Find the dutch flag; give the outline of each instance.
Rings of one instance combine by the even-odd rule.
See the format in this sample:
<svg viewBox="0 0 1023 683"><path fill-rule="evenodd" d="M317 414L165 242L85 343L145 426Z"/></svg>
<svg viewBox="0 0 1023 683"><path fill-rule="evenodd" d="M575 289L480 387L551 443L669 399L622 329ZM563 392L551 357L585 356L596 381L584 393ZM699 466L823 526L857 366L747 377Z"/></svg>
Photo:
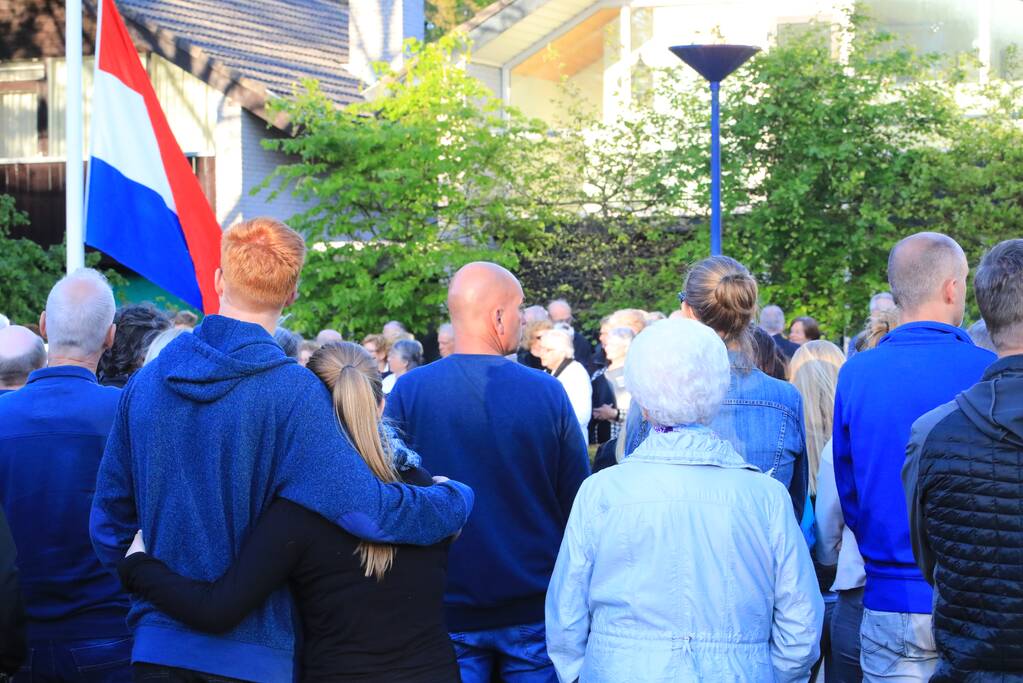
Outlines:
<svg viewBox="0 0 1023 683"><path fill-rule="evenodd" d="M221 230L199 183L173 135L128 32L113 0L101 0L99 17L87 187L85 241L205 313L216 313L219 300L214 290L214 272L219 267Z"/></svg>

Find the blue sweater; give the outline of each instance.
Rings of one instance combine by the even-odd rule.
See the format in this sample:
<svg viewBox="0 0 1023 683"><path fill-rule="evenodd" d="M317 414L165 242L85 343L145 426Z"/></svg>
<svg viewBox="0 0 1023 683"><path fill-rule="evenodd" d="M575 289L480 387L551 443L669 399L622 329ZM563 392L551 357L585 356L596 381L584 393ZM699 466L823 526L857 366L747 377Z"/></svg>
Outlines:
<svg viewBox="0 0 1023 683"><path fill-rule="evenodd" d="M867 608L880 611L930 614L932 607L932 592L917 566L912 549L901 475L913 421L979 381L986 367L995 360L995 355L974 345L964 330L936 322L918 322L901 325L883 338L875 349L859 353L849 359L840 371L834 412L833 447L836 482L846 523L854 533L865 562L866 580L863 602Z"/></svg>
<svg viewBox="0 0 1023 683"><path fill-rule="evenodd" d="M30 640L124 637L129 633L125 621L129 602L118 581L100 564L89 542L88 526L97 472L122 390L98 385L94 373L76 366L57 366L34 371L23 389L0 396L0 498L17 546L21 586L25 599Z"/></svg>
<svg viewBox="0 0 1023 683"><path fill-rule="evenodd" d="M139 528L150 553L182 576L209 581L220 577L234 560L250 528L275 497L283 497L320 514L359 537L378 541L433 544L462 527L472 505L472 491L459 483L423 488L381 483L368 468L339 427L328 391L312 373L293 362L261 327L219 316L208 316L195 332L177 337L154 362L140 370L126 386L99 473L91 523L92 540L99 557L113 571ZM134 598L128 622L136 634L132 660L167 665L253 681L290 681L294 639L290 595L284 586L233 630L220 636L195 632L156 610L152 605Z"/></svg>
<svg viewBox="0 0 1023 683"><path fill-rule="evenodd" d="M481 630L543 621L545 595L575 494L589 472L588 451L567 395L556 378L497 356L456 354L401 376L388 398L386 414L422 458L423 465L433 473L459 479L472 486L478 499L475 512L451 550L445 604L449 631Z"/></svg>

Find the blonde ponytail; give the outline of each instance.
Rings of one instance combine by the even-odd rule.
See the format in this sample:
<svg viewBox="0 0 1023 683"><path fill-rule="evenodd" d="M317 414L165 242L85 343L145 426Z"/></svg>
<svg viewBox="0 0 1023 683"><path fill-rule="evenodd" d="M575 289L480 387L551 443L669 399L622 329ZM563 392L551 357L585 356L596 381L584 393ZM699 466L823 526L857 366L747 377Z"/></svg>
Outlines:
<svg viewBox="0 0 1023 683"><path fill-rule="evenodd" d="M310 357L307 367L319 377L331 391L337 417L352 443L377 478L389 483L401 480L393 464L393 455L389 445L382 439L379 426L378 407L383 397L382 383L376 360L360 346L347 341L324 345ZM356 551L360 558L366 576L381 580L393 564L396 548L391 545L361 541Z"/></svg>

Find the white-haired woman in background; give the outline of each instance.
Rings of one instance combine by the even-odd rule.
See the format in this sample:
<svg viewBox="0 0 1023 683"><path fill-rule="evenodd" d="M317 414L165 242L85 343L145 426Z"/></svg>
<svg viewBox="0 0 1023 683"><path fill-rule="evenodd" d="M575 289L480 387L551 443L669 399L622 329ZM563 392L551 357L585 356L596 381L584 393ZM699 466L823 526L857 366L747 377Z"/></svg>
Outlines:
<svg viewBox="0 0 1023 683"><path fill-rule="evenodd" d="M540 340L540 359L542 366L561 382L568 396L574 412L579 422L584 439L588 438L588 428L592 412L592 388L589 374L582 364L574 360L574 347L572 333L565 329L556 327L543 333Z"/></svg>
<svg viewBox="0 0 1023 683"><path fill-rule="evenodd" d="M824 608L806 543L795 519L786 486L762 474L708 427L729 387L729 360L725 345L715 331L693 320L671 320L658 323L635 338L626 362L626 382L631 392L634 410L641 410L653 427L650 434L620 466L597 473L584 482L575 500L546 599L547 649L562 682L635 683L682 681L806 681L817 655Z"/></svg>

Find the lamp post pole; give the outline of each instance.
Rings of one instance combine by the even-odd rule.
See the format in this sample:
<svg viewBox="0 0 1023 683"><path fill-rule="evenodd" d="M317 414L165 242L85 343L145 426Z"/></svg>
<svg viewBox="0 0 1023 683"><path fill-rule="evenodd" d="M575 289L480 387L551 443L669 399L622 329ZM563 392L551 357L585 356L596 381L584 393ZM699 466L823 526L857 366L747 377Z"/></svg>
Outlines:
<svg viewBox="0 0 1023 683"><path fill-rule="evenodd" d="M741 45L682 45L669 48L671 52L709 81L711 96L711 232L710 239L711 255L718 255L722 253L721 235L721 171L720 146L720 110L719 93L721 81L760 50L756 47Z"/></svg>
<svg viewBox="0 0 1023 683"><path fill-rule="evenodd" d="M711 255L721 255L721 170L720 147L720 112L719 97L720 81L710 81L711 97L711 228L710 243Z"/></svg>

